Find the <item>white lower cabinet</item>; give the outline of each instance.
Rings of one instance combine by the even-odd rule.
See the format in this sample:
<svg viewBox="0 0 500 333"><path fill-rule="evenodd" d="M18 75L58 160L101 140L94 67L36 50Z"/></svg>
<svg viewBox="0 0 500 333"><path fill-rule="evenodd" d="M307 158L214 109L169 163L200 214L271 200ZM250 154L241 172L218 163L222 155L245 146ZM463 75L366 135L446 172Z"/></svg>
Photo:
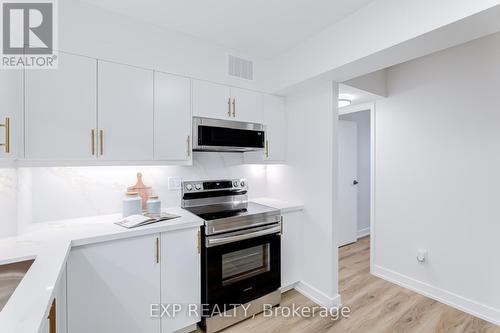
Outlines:
<svg viewBox="0 0 500 333"><path fill-rule="evenodd" d="M283 225L281 241L281 283L282 289L288 289L300 280L300 271L301 253L299 245L301 241L300 233L301 223L303 219L303 212L301 211L282 213Z"/></svg>
<svg viewBox="0 0 500 333"><path fill-rule="evenodd" d="M68 333L115 333L160 332L160 319L150 317L151 304L159 304L161 287L160 268L158 250L160 234L153 234L138 237L106 242L98 244L78 247L73 249L70 254L67 266Z"/></svg>
<svg viewBox="0 0 500 333"><path fill-rule="evenodd" d="M112 332L129 333L145 332L152 333L162 333L173 332L193 326L201 319L195 312L189 312L189 304L200 305L200 276L199 227L189 229L185 229L83 246L72 249L67 266L67 287L68 333L108 333ZM173 314L174 304L179 304L183 309L172 317L166 314Z"/></svg>
<svg viewBox="0 0 500 333"><path fill-rule="evenodd" d="M54 297L51 303L50 309L46 319L43 321L38 333L67 333L67 315L66 311L67 307L66 298L66 286L67 288L66 279L66 269L64 269L63 273L59 282L54 288L55 292Z"/></svg>
<svg viewBox="0 0 500 333"><path fill-rule="evenodd" d="M181 311L173 317L163 317L162 322L162 333L168 333L180 330L195 324L200 321L200 310L199 306L201 302L200 259L200 249L199 228L193 228L176 231L162 233L161 238L162 288L161 300L163 305L176 304L180 305ZM198 310L190 312L190 308Z"/></svg>

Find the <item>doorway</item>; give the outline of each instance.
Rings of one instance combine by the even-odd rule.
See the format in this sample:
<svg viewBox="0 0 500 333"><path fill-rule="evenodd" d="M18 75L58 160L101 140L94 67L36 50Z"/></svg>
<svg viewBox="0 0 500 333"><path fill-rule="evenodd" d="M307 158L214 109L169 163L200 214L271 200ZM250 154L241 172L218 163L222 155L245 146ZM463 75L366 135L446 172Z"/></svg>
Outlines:
<svg viewBox="0 0 500 333"><path fill-rule="evenodd" d="M338 243L339 247L354 243L371 234L373 184L372 180L373 134L373 105L368 105L339 108L338 140L339 144L339 173L338 177L339 189L339 216Z"/></svg>

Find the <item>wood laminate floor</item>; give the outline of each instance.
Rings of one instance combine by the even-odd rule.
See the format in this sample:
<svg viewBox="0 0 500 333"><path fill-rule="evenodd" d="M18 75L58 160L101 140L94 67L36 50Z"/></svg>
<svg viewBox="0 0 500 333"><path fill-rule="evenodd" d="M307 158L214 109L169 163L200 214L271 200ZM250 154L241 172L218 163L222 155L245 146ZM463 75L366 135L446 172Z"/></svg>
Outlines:
<svg viewBox="0 0 500 333"><path fill-rule="evenodd" d="M471 332L492 333L500 333L500 327L489 323L460 311L371 275L369 271L369 237L360 240L356 243L344 247L339 250L340 290L343 304L352 310L350 317L336 320L317 316L313 318L299 317L287 317L281 316L266 318L261 314L233 326L223 331L225 333L233 333L250 332L254 333L273 332L298 332L302 333L323 332L336 333L353 332L357 333L368 332L372 333L385 332L395 333L400 332L430 333L434 332L459 333ZM287 291L283 296L282 306L291 308L291 305L313 307L314 303L296 291Z"/></svg>

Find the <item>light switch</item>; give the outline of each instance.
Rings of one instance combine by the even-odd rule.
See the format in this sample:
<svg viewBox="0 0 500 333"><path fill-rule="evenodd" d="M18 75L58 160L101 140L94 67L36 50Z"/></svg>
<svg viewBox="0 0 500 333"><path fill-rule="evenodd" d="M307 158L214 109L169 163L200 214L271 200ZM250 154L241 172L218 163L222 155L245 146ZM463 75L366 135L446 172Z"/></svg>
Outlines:
<svg viewBox="0 0 500 333"><path fill-rule="evenodd" d="M168 180L168 186L169 190L180 190L181 188L181 178L175 177L169 177Z"/></svg>

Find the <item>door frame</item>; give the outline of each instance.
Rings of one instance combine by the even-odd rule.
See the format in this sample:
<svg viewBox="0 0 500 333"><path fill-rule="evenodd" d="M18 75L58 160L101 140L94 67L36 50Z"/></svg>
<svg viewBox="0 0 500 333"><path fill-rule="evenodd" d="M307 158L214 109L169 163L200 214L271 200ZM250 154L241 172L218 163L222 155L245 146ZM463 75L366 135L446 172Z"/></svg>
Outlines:
<svg viewBox="0 0 500 333"><path fill-rule="evenodd" d="M375 152L376 154L375 145L375 121L376 111L375 102L343 107L338 109L338 116L363 111L370 111L370 272L373 272L375 253L375 184Z"/></svg>

